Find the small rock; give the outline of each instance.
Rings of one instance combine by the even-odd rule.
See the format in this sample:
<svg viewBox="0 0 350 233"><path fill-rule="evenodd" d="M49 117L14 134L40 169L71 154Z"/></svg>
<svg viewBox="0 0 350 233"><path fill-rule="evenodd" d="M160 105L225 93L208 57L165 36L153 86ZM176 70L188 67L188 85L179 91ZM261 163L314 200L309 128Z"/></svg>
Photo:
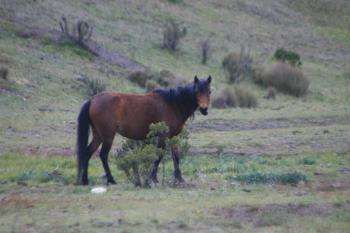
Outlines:
<svg viewBox="0 0 350 233"><path fill-rule="evenodd" d="M299 191L294 192L294 195L297 196L304 196L308 194L306 191L301 190Z"/></svg>
<svg viewBox="0 0 350 233"><path fill-rule="evenodd" d="M340 171L339 172L343 174L349 174L350 173L350 169L348 168L343 168L338 170Z"/></svg>
<svg viewBox="0 0 350 233"><path fill-rule="evenodd" d="M96 187L91 189L91 193L98 194L104 193L108 190L104 187Z"/></svg>

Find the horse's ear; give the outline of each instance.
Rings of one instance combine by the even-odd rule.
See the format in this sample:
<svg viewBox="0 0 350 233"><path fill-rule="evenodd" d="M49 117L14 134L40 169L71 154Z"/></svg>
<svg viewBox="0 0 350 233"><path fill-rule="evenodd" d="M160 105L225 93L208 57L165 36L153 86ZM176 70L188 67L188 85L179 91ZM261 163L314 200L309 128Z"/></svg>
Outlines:
<svg viewBox="0 0 350 233"><path fill-rule="evenodd" d="M196 74L194 78L194 81L195 85L197 83L199 83L199 80Z"/></svg>
<svg viewBox="0 0 350 233"><path fill-rule="evenodd" d="M211 84L212 79L211 75L210 74L207 80L209 84L210 82Z"/></svg>

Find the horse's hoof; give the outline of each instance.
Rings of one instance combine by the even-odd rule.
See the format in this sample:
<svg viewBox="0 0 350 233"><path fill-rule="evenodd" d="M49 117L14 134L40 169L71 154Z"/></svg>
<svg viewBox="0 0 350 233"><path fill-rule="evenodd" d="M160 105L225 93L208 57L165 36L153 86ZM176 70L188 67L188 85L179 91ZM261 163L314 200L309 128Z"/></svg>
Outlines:
<svg viewBox="0 0 350 233"><path fill-rule="evenodd" d="M186 183L186 182L182 177L178 177L176 178L175 179L175 185L187 184Z"/></svg>
<svg viewBox="0 0 350 233"><path fill-rule="evenodd" d="M156 178L158 177L152 177L151 179L153 183L159 183L158 179Z"/></svg>
<svg viewBox="0 0 350 233"><path fill-rule="evenodd" d="M112 180L108 180L107 183L113 185L117 184L115 180L113 178Z"/></svg>

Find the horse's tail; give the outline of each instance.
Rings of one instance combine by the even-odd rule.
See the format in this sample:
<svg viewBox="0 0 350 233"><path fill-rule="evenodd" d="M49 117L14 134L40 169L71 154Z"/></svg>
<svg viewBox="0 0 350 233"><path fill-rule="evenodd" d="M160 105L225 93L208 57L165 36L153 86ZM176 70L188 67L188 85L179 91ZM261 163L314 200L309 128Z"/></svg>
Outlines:
<svg viewBox="0 0 350 233"><path fill-rule="evenodd" d="M87 156L88 150L87 152L88 144L89 132L90 118L89 113L90 105L90 101L88 101L83 104L78 117L77 134L77 166L78 170L77 177L77 182L80 183L82 178L82 170L87 168L84 168L87 160Z"/></svg>

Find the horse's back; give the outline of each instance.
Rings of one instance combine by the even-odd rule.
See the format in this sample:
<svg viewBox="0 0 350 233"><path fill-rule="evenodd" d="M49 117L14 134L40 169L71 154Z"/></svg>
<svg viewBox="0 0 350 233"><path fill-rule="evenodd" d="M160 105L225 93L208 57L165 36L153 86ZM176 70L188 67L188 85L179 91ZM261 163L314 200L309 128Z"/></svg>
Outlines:
<svg viewBox="0 0 350 233"><path fill-rule="evenodd" d="M147 135L151 123L162 121L162 117L163 115L161 111L165 107L164 104L157 95L151 93L142 95L140 94L131 94L112 92L104 92L91 98L90 113L93 128L100 135L101 139L113 137L113 138L116 132L126 137L136 139L144 139Z"/></svg>

